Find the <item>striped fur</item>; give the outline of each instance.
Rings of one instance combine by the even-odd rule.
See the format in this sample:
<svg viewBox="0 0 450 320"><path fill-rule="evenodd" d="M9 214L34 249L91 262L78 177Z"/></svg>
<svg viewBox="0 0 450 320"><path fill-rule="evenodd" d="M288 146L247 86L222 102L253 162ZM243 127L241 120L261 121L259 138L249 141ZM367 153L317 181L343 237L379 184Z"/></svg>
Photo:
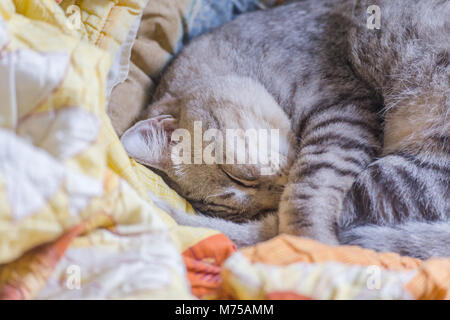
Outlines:
<svg viewBox="0 0 450 320"><path fill-rule="evenodd" d="M355 244L381 251L387 250L422 258L433 256L450 256L450 72L449 60L450 2L438 0L408 0L400 1L378 0L306 0L268 10L249 14L195 40L183 50L164 75L155 96L155 104L150 107L149 116L158 116L161 103L183 128L190 128L192 121L200 119L206 126L222 129L235 127L282 128L283 149L281 153L286 161L275 177L249 177L260 182L254 188L231 180L216 167L195 166L174 168L159 158L146 159L145 164L161 169L169 184L208 217L187 217L173 213L181 223L217 227L242 246L269 238L279 231L313 238L329 244ZM381 30L370 30L366 27L367 7L374 4L380 5L382 16ZM233 175L248 177L253 169L245 166L234 166ZM172 100L170 109L164 102L168 94Z"/></svg>

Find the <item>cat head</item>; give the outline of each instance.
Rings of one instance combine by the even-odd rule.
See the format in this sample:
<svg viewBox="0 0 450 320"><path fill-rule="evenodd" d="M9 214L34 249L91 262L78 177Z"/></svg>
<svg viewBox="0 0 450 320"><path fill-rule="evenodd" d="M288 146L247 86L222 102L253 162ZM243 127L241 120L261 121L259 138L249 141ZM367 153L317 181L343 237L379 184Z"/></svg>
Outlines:
<svg viewBox="0 0 450 320"><path fill-rule="evenodd" d="M121 139L127 153L137 161L157 171L172 188L185 198L199 211L203 213L238 222L254 219L265 213L276 212L292 161L295 150L293 136L288 118L273 98L262 86L247 78L221 77L195 87L181 97L174 97L168 94L150 106L144 118L124 133Z"/></svg>

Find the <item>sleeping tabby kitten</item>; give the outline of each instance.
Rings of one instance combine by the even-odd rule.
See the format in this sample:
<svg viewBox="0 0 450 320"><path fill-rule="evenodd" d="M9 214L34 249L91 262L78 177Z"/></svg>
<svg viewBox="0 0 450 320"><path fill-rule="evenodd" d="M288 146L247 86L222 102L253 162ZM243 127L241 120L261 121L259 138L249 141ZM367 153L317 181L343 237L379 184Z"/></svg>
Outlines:
<svg viewBox="0 0 450 320"><path fill-rule="evenodd" d="M450 69L449 65L450 31L450 1L441 0L403 1L373 0L308 0L248 14L192 41L173 62L162 78L151 105L142 120L124 134L122 141L128 153L138 161L158 171L172 188L189 201L203 215L193 216L171 210L175 219L182 224L211 227L222 231L239 245L247 245L284 233L309 237L330 244L352 244L383 251L392 251L421 258L450 255ZM279 167L275 175L261 176L259 165L204 164L174 164L170 156L174 141L169 137L176 128L186 128L194 138L194 121L202 121L203 130L214 128L224 133L227 129L280 129ZM381 29L367 29L367 7L375 4L381 8ZM203 142L204 148L212 142Z"/></svg>

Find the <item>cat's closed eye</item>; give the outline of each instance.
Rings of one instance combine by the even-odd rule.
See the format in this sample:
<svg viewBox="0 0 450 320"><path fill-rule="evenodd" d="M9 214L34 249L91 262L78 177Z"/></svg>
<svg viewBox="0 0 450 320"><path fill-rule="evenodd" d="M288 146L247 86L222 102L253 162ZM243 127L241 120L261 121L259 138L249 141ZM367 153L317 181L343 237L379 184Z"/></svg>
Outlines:
<svg viewBox="0 0 450 320"><path fill-rule="evenodd" d="M238 177L237 176L222 168L222 170L233 182L244 187L251 188L257 188L259 185L260 184L258 180L254 179Z"/></svg>

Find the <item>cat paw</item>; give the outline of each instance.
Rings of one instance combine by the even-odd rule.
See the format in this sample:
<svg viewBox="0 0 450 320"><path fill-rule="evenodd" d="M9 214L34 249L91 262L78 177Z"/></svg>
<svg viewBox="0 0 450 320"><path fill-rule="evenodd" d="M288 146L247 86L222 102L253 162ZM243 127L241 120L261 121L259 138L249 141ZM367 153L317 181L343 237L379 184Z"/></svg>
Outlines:
<svg viewBox="0 0 450 320"><path fill-rule="evenodd" d="M334 246L339 244L336 232L335 224L328 221L320 221L322 220L313 221L296 210L285 208L282 206L279 212L279 234L287 234L296 236L309 238L325 244Z"/></svg>

